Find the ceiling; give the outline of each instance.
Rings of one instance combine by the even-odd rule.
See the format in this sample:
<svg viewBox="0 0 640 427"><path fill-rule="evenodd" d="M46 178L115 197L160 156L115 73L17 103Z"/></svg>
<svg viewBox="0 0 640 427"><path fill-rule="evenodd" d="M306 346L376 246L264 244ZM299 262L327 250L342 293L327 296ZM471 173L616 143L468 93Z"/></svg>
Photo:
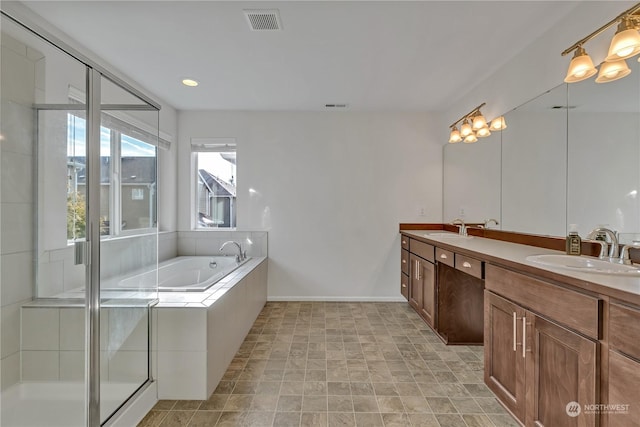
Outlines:
<svg viewBox="0 0 640 427"><path fill-rule="evenodd" d="M203 1L25 1L24 4L150 91L179 110L325 110L325 104L347 103L350 111L439 111L444 110L566 15L578 3L553 1L350 1L287 1L283 2ZM259 32L251 31L242 9L278 8L282 23L283 31ZM185 76L200 81L198 88L187 88L180 83Z"/></svg>

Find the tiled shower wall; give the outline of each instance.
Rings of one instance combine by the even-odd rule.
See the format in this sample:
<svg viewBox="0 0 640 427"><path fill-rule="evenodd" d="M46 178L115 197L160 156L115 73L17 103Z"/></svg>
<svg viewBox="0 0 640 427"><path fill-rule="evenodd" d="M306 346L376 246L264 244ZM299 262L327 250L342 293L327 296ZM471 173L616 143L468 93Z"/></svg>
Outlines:
<svg viewBox="0 0 640 427"><path fill-rule="evenodd" d="M1 203L0 214L1 229L0 268L0 386L3 390L19 381L20 351L20 306L31 300L34 294L33 264L34 260L34 221L36 197L34 191L34 115L33 104L37 101L36 96L44 86L44 60L41 54L3 33L1 38L2 110L0 149L1 172L0 199Z"/></svg>

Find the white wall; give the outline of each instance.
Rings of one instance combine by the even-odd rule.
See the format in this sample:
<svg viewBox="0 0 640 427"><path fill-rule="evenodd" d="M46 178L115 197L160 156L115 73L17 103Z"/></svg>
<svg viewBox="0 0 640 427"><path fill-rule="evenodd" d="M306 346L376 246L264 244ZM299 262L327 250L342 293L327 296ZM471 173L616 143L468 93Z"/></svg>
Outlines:
<svg viewBox="0 0 640 427"><path fill-rule="evenodd" d="M187 230L191 227L190 212L191 175L189 146L191 137L236 137L238 148L238 221L239 229L265 229L269 231L269 299L394 299L399 297L399 244L398 223L403 222L441 222L442 191L441 145L433 136L435 117L429 114L374 113L200 112L180 112L179 117L179 230ZM424 216L419 216L420 209L424 209Z"/></svg>

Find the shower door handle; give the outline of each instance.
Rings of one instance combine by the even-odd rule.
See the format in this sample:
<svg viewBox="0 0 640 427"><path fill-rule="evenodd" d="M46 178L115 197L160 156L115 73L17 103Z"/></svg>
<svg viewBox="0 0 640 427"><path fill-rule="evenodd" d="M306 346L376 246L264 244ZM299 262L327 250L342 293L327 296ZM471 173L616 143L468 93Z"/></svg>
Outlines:
<svg viewBox="0 0 640 427"><path fill-rule="evenodd" d="M90 265L90 246L88 241L76 241L74 244L74 265Z"/></svg>

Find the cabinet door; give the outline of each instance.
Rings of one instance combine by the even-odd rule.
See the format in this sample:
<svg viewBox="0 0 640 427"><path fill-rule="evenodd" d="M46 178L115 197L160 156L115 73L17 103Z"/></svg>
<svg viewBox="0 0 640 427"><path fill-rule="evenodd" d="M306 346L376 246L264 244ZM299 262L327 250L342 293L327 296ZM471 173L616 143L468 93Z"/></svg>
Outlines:
<svg viewBox="0 0 640 427"><path fill-rule="evenodd" d="M406 273L402 273L400 274L401 278L401 286L400 291L401 289L401 294L404 298L408 300L409 298L409 277Z"/></svg>
<svg viewBox="0 0 640 427"><path fill-rule="evenodd" d="M426 261L422 261L420 265L421 267L421 275L420 273L422 289L422 306L419 311L419 313L430 326L435 327L436 300L435 291L435 265Z"/></svg>
<svg viewBox="0 0 640 427"><path fill-rule="evenodd" d="M608 426L614 427L640 427L640 380L640 363L615 351L609 350L609 380L608 399L607 403L610 407L605 416L608 420Z"/></svg>
<svg viewBox="0 0 640 427"><path fill-rule="evenodd" d="M423 293L422 278L422 266L423 260L415 255L411 254L410 257L409 299L409 303L415 310L419 312L423 304L423 298L422 291Z"/></svg>
<svg viewBox="0 0 640 427"><path fill-rule="evenodd" d="M497 396L500 400L518 419L523 420L525 413L525 359L522 352L522 321L526 311L519 306L488 291L485 291L484 306L484 379L486 384Z"/></svg>
<svg viewBox="0 0 640 427"><path fill-rule="evenodd" d="M526 426L552 427L556 426L571 427L587 427L596 426L599 420L597 414L584 410L584 405L590 405L599 403L597 390L599 366L598 360L599 344L531 313L527 311L525 328L526 368ZM577 402L580 411L570 411L571 402Z"/></svg>

